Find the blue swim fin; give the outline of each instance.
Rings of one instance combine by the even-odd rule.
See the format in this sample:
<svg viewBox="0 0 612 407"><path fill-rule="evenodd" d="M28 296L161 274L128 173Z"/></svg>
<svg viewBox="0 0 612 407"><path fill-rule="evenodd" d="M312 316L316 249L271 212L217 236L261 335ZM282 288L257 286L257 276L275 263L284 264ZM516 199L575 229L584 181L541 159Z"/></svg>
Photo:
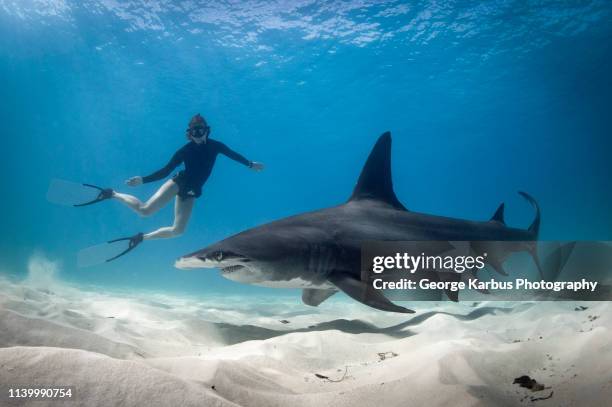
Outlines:
<svg viewBox="0 0 612 407"><path fill-rule="evenodd" d="M106 263L114 260L126 254L134 249L143 241L144 235L143 233L139 233L134 236L114 239L107 242L86 248L79 251L77 257L77 263L78 267L89 267Z"/></svg>
<svg viewBox="0 0 612 407"><path fill-rule="evenodd" d="M53 179L50 183L46 197L48 201L57 204L76 207L86 206L112 198L114 191L110 188L102 188L95 185L84 183L80 183L58 179Z"/></svg>
<svg viewBox="0 0 612 407"><path fill-rule="evenodd" d="M95 189L99 191L98 195L93 199L83 203L78 204L74 204L71 206L77 207L86 206L112 198L114 191L110 188L103 188L90 184L82 184L83 186Z"/></svg>

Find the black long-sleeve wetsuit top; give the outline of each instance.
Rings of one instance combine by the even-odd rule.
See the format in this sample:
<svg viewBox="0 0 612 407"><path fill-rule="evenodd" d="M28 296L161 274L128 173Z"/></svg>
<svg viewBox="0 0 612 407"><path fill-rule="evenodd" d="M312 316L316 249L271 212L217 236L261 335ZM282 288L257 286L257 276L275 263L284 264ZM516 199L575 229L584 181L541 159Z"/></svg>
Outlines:
<svg viewBox="0 0 612 407"><path fill-rule="evenodd" d="M184 163L185 169L173 177L173 181L179 186L179 191L178 195L183 198L194 197L196 198L200 196L202 187L209 177L211 173L218 154L222 154L231 159L250 167L253 164L243 156L229 148L224 144L216 140L208 139L206 143L198 144L191 141L178 150L164 167L147 176L143 177L143 183L147 183L159 180L167 177L179 164Z"/></svg>

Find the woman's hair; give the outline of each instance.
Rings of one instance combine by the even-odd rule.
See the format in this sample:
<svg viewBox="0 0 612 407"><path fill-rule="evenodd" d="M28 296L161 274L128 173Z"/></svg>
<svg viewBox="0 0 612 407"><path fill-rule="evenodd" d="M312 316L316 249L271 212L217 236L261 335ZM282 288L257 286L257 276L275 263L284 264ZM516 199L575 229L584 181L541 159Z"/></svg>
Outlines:
<svg viewBox="0 0 612 407"><path fill-rule="evenodd" d="M189 128L192 128L198 125L201 125L205 127L208 127L206 120L198 113L192 117L189 123Z"/></svg>

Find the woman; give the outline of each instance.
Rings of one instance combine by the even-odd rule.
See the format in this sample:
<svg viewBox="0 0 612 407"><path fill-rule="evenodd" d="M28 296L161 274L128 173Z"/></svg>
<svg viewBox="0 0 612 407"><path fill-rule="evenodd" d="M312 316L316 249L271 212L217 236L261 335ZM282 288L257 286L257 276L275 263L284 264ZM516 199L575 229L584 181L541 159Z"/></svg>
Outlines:
<svg viewBox="0 0 612 407"><path fill-rule="evenodd" d="M212 171L217 155L221 154L256 171L260 171L264 168L263 164L250 161L220 142L209 138L211 128L200 114L196 114L190 121L186 131L189 142L178 150L164 167L153 173L144 177L136 176L127 180L126 184L133 187L165 178L178 166L183 163L184 169L163 184L151 198L144 203L132 195L117 192L110 189L104 189L100 194L98 200L113 198L124 204L142 216L150 216L166 205L175 196L175 212L173 225L160 228L147 234L140 233L134 236L116 240L129 240L129 248L114 258L126 253L144 240L175 237L181 235L185 230L191 214L196 198L200 197L202 188Z"/></svg>

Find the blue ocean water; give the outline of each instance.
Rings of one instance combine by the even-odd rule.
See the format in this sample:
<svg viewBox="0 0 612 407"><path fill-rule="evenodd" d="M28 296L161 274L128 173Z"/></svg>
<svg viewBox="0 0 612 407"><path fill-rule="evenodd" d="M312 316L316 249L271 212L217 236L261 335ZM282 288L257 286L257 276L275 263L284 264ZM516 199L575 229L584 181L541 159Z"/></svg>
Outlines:
<svg viewBox="0 0 612 407"><path fill-rule="evenodd" d="M507 202L507 222L524 228L531 222L533 211L515 192L523 189L536 197L542 208L541 239L612 239L611 128L612 3L604 1L290 1L128 1L0 1L0 117L3 151L0 162L1 216L0 272L19 276L26 272L28 259L37 252L60 263L60 277L76 282L127 288L189 292L274 293L224 280L213 270L184 271L173 268L175 258L247 228L285 216L341 203L348 198L364 161L377 136L388 129L393 133L393 172L397 196L410 210L471 219L488 219L501 201ZM221 157L198 203L186 234L177 239L146 242L133 253L113 263L89 269L76 268L77 250L113 238L149 231L172 222L172 204L151 218L139 218L116 201L79 209L53 205L44 199L51 178L84 181L129 191L145 200L161 183L131 189L122 184L130 176L145 175L161 167L185 141L184 130L190 117L199 111L211 123L213 136L253 160L265 162L267 170L258 174Z"/></svg>

